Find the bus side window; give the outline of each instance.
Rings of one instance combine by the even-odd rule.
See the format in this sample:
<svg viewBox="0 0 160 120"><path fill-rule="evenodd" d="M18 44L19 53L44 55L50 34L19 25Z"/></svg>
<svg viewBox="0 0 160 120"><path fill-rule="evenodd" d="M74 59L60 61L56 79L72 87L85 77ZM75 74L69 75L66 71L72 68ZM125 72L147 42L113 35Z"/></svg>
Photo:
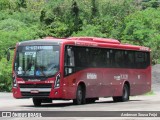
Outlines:
<svg viewBox="0 0 160 120"><path fill-rule="evenodd" d="M124 61L123 57L124 59L123 51L121 50L117 50L113 51L115 52L114 56L115 54L115 58L114 62L115 60L114 67L119 68L123 68L124 66Z"/></svg>
<svg viewBox="0 0 160 120"><path fill-rule="evenodd" d="M111 48L109 51L109 58L110 62L109 67L112 68L114 67L114 62L115 64L114 59L114 52Z"/></svg>
<svg viewBox="0 0 160 120"><path fill-rule="evenodd" d="M136 57L135 55L136 60L135 58L136 66L136 67L141 69L142 67L143 69L145 64L144 63L145 58L144 57L144 53L142 52L137 52L135 53Z"/></svg>
<svg viewBox="0 0 160 120"><path fill-rule="evenodd" d="M105 60L106 62L105 63L105 67L111 67L110 57L110 53L108 49L106 52Z"/></svg>
<svg viewBox="0 0 160 120"><path fill-rule="evenodd" d="M135 62L134 58L135 60L134 53L133 51L129 51L128 54L128 61L125 62L128 63L128 68L135 68Z"/></svg>
<svg viewBox="0 0 160 120"><path fill-rule="evenodd" d="M74 71L75 64L74 60L75 62L74 57L74 52L72 47L68 46L66 46L65 49L65 62L64 60L65 64L65 75L72 74Z"/></svg>
<svg viewBox="0 0 160 120"><path fill-rule="evenodd" d="M145 67L148 67L150 64L150 56L149 52L146 52L145 55L145 64L146 62Z"/></svg>

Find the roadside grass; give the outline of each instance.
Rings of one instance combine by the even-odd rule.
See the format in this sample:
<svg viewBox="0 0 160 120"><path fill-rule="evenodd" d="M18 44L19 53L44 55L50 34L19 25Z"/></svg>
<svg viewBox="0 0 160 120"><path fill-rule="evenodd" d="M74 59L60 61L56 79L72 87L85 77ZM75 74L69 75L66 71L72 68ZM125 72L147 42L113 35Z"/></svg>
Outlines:
<svg viewBox="0 0 160 120"><path fill-rule="evenodd" d="M151 91L142 95L142 96L152 96L155 95L154 91ZM132 98L132 97L137 97L137 96L130 96ZM139 96L139 95L138 95ZM141 96L141 95L140 95Z"/></svg>
<svg viewBox="0 0 160 120"><path fill-rule="evenodd" d="M150 92L143 94L148 96L152 95L155 95L154 91L150 91Z"/></svg>

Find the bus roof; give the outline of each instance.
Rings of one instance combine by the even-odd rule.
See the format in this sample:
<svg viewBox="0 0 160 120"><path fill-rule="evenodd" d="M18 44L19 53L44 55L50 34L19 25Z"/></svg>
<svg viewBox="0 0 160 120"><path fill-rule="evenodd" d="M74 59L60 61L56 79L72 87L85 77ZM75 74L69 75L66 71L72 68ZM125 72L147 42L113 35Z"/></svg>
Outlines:
<svg viewBox="0 0 160 120"><path fill-rule="evenodd" d="M123 44L118 41L119 40L107 38L90 37L73 37L65 38L59 39L61 38L48 37L44 37L46 38L36 40L32 40L28 41L20 42L19 45L21 44L22 45L36 45L40 43L41 44L46 45L51 43L58 44L62 43L67 44L78 46L95 47L105 48L122 49L130 50L145 51L149 52L151 51L148 47L132 45L130 44Z"/></svg>
<svg viewBox="0 0 160 120"><path fill-rule="evenodd" d="M74 40L76 45L83 46L83 45L88 46L102 47L106 48L107 46L107 48L122 49L132 50L145 51L149 51L151 50L147 47L142 46L138 46L129 44L124 44L120 43L120 41L115 39L107 38L90 37L89 37L70 37L66 39L70 40Z"/></svg>
<svg viewBox="0 0 160 120"><path fill-rule="evenodd" d="M118 40L114 39L104 38L90 37L70 37L67 39L71 40L75 40L86 41L94 42L107 43L116 44L120 44L120 42Z"/></svg>

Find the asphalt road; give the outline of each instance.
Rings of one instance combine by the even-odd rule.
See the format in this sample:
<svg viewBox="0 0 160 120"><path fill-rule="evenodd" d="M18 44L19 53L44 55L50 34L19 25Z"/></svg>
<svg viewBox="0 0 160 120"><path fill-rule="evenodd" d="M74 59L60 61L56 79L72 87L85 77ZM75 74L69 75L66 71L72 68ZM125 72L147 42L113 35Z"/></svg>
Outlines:
<svg viewBox="0 0 160 120"><path fill-rule="evenodd" d="M54 119L52 118L59 119L66 119L70 120L75 119L80 119L84 120L89 119L108 119L112 120L115 119L132 120L137 119L143 120L149 119L154 120L152 119L159 120L160 118L160 96L159 94L152 95L138 96L130 97L130 101L128 102L124 102L114 103L112 99L113 98L101 98L94 103L92 104L78 105L74 105L73 106L72 101L53 101L53 103L44 104L40 107L34 107L32 101L32 99L15 99L13 98L11 93L0 93L0 111L34 111L38 112L45 111L50 111L46 113L49 116L54 116L53 113L57 111L60 111L58 118L52 117L46 119ZM127 116L120 117L122 116L116 117L111 117L115 115L117 115L115 111L122 111L118 114L124 113L131 112L131 114L135 112L132 111L140 111L140 113L143 113L143 111L146 111L154 113L155 117L130 117L132 116L125 117ZM101 116L100 110L101 111L105 111L110 117L106 117L104 114L105 117L94 117L97 113L97 116ZM68 113L71 115L72 113L74 114L72 118L68 117L66 117L68 111L72 111ZM100 111L98 112L88 112L86 111ZM90 117L85 117L87 113ZM159 117L156 117L156 113L159 115ZM79 111L82 111L79 113L75 113ZM0 118L5 120L7 119L5 118ZM159 112L153 112L155 111L159 111ZM93 118L91 118L92 114L93 116ZM39 118L36 119L39 120ZM76 117L79 116L81 117Z"/></svg>

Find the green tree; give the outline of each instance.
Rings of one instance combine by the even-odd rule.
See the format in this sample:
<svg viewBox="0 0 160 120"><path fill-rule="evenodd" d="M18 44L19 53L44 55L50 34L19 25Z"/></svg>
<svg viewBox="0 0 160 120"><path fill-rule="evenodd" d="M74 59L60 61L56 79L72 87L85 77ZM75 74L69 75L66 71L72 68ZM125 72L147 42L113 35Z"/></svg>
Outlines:
<svg viewBox="0 0 160 120"><path fill-rule="evenodd" d="M125 28L123 32L123 37L121 38L125 41L129 41L133 43L134 44L138 45L142 45L150 47L154 52L152 52L153 60L154 61L159 61L160 57L160 55L156 53L160 52L159 51L160 41L160 35L159 37L160 31L160 9L156 9L158 10L152 8L148 8L143 11L138 11L126 17L125 22Z"/></svg>
<svg viewBox="0 0 160 120"><path fill-rule="evenodd" d="M22 7L23 8L27 8L26 0L18 0L17 3L18 3L18 7L21 8Z"/></svg>
<svg viewBox="0 0 160 120"><path fill-rule="evenodd" d="M9 9L10 5L10 4L9 0L0 0L0 10L4 10Z"/></svg>
<svg viewBox="0 0 160 120"><path fill-rule="evenodd" d="M79 8L76 1L73 0L73 2L71 8L71 16L73 20L73 24L74 22L73 27L73 31L76 32L81 29L82 21L79 16Z"/></svg>
<svg viewBox="0 0 160 120"><path fill-rule="evenodd" d="M92 6L91 11L91 16L93 19L96 15L97 17L98 10L96 2L96 0L92 0L92 4L91 2Z"/></svg>
<svg viewBox="0 0 160 120"><path fill-rule="evenodd" d="M158 0L142 0L141 5L143 10L144 9L151 7L154 8L158 8L160 5L160 1Z"/></svg>

